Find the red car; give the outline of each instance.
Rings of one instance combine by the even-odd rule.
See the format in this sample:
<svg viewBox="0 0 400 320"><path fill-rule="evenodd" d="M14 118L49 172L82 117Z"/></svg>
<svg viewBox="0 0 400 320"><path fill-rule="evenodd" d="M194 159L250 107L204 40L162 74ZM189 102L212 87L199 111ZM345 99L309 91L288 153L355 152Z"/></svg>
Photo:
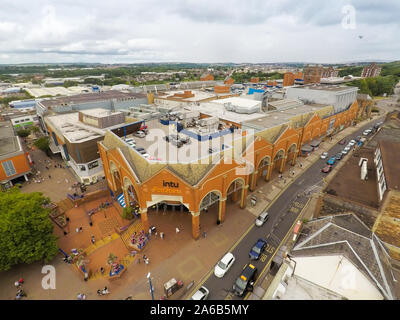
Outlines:
<svg viewBox="0 0 400 320"><path fill-rule="evenodd" d="M329 173L331 171L332 167L331 165L328 165L324 167L321 171L324 173Z"/></svg>
<svg viewBox="0 0 400 320"><path fill-rule="evenodd" d="M338 142L338 144L343 145L346 143L346 139L342 139L342 140Z"/></svg>

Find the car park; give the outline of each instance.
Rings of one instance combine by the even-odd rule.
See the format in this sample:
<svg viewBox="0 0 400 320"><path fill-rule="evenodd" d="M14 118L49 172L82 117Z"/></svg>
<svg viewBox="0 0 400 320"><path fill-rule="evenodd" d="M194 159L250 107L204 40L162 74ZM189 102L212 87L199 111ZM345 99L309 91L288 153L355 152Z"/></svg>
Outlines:
<svg viewBox="0 0 400 320"><path fill-rule="evenodd" d="M336 160L338 160L338 161L342 159L343 155L341 152L339 154L338 152L335 156Z"/></svg>
<svg viewBox="0 0 400 320"><path fill-rule="evenodd" d="M343 139L339 141L338 144L343 145L346 143L346 139Z"/></svg>
<svg viewBox="0 0 400 320"><path fill-rule="evenodd" d="M250 259L254 260L258 260L263 252L267 244L267 242L263 239L258 239L257 241L251 249L249 253Z"/></svg>
<svg viewBox="0 0 400 320"><path fill-rule="evenodd" d="M328 165L324 167L321 171L324 173L329 173L331 171L332 167L331 165Z"/></svg>
<svg viewBox="0 0 400 320"><path fill-rule="evenodd" d="M192 295L191 300L205 300L207 299L209 294L209 290L206 287L202 286Z"/></svg>
<svg viewBox="0 0 400 320"><path fill-rule="evenodd" d="M328 152L323 152L320 157L322 159L326 159L328 156Z"/></svg>
<svg viewBox="0 0 400 320"><path fill-rule="evenodd" d="M248 264L243 268L242 272L236 280L233 286L233 290L234 294L241 297L242 296L248 291L252 291L257 272L257 268L253 265L252 264Z"/></svg>
<svg viewBox="0 0 400 320"><path fill-rule="evenodd" d="M328 165L334 165L336 161L336 158L335 157L331 157L327 162Z"/></svg>
<svg viewBox="0 0 400 320"><path fill-rule="evenodd" d="M255 222L255 225L259 227L260 227L268 220L269 216L268 212L266 211L262 213L257 217L257 218Z"/></svg>
<svg viewBox="0 0 400 320"><path fill-rule="evenodd" d="M235 261L235 258L233 254L229 252L227 252L217 264L214 269L214 275L219 278L222 278L228 271Z"/></svg>

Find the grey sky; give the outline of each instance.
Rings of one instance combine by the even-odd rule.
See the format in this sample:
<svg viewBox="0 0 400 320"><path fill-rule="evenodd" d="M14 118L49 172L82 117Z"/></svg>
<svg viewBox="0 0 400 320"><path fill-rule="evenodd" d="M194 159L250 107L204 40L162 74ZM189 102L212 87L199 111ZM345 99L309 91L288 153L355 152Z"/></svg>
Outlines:
<svg viewBox="0 0 400 320"><path fill-rule="evenodd" d="M193 62L282 62L297 61L331 63L361 60L400 60L400 1L346 0L331 1L317 0L281 0L277 1L257 0L133 0L129 1L115 0L111 1L95 0L76 1L68 0L51 1L39 0L0 0L0 63L51 62L90 62L119 63L182 61ZM355 29L343 28L342 21L345 15L342 11L345 5L352 5L355 9Z"/></svg>

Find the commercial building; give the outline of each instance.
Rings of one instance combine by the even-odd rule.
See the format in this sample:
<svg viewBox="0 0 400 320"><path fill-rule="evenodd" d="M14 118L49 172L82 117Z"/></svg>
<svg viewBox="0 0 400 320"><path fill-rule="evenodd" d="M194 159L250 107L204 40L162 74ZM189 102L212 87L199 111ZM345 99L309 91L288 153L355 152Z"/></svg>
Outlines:
<svg viewBox="0 0 400 320"><path fill-rule="evenodd" d="M307 66L304 70L304 84L320 83L321 78L325 78L336 77L338 76L338 70L334 69L333 67L329 67L325 68L321 66Z"/></svg>
<svg viewBox="0 0 400 320"><path fill-rule="evenodd" d="M121 112L112 112L106 109L96 108L97 109L81 110L83 111L60 114L51 116L45 116L44 121L51 140L50 147L54 153L61 153L62 157L74 171L80 182L87 184L94 183L104 177L103 166L97 148L97 141L102 141L107 128L117 128L125 125L125 115Z"/></svg>
<svg viewBox="0 0 400 320"><path fill-rule="evenodd" d="M381 71L381 67L379 67L375 64L377 63L373 63L369 65L364 67L362 71L361 76L362 78L371 77L375 77L379 76Z"/></svg>
<svg viewBox="0 0 400 320"><path fill-rule="evenodd" d="M2 188L7 188L13 186L13 180L23 176L27 182L28 180L28 175L31 171L29 156L29 154L24 151L19 137L15 135L11 124L8 120L7 122L0 122L0 183Z"/></svg>
<svg viewBox="0 0 400 320"><path fill-rule="evenodd" d="M302 231L294 247L267 292L265 299L296 300L339 300L397 300L399 296L399 272L392 267L393 260L390 256L385 245L362 221L352 214L343 214L311 220L303 225Z"/></svg>
<svg viewBox="0 0 400 320"><path fill-rule="evenodd" d="M214 76L212 74L208 73L205 73L201 75L200 80L201 81L212 81L214 80Z"/></svg>
<svg viewBox="0 0 400 320"><path fill-rule="evenodd" d="M31 111L36 109L36 100L29 99L27 100L19 100L11 101L9 104L10 107L20 111Z"/></svg>
<svg viewBox="0 0 400 320"><path fill-rule="evenodd" d="M135 149L123 140L127 134L121 131L108 130L103 141L98 141L100 156L103 163L106 179L111 192L119 198L124 198L124 204L136 203L140 208L142 225L148 229L153 208L162 205L179 206L189 212L188 217L192 222L192 235L196 240L200 234L200 219L203 214L207 214L209 208L215 208L215 221L221 223L230 216L226 208L236 202L241 208L245 207L248 190L255 190L259 179L269 181L273 175L283 171L290 165L294 165L304 145L315 140L319 140L351 124L358 112L356 96L343 107L341 102L336 106L325 103L306 104L297 102L282 109L264 113L260 111L261 101L234 97L189 105L182 104L180 117L177 113L175 121L168 118L146 122L149 129L148 138L135 138ZM183 124L184 112L189 112L192 118ZM321 96L330 95L333 91L320 89ZM305 99L309 91L311 101L313 90L305 90L301 95ZM348 87L346 90L357 92L357 88Z"/></svg>

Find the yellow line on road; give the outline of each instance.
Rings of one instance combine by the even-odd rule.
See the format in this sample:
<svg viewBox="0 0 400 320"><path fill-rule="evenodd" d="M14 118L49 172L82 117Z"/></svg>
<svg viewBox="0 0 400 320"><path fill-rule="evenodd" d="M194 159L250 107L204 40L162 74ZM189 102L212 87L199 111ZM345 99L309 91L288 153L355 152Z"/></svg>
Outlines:
<svg viewBox="0 0 400 320"><path fill-rule="evenodd" d="M278 247L268 262L265 266L257 279L254 284L254 288L255 287L257 283L265 271L265 270L269 265L274 257L277 253L282 245L286 240L288 236L292 231L292 230L297 222L299 217L300 217L304 210L307 206L311 198L308 199L308 200L301 211L297 216L294 221L292 225L289 229L283 240L280 243ZM244 298L244 300L247 300L248 296L252 293L248 292Z"/></svg>

